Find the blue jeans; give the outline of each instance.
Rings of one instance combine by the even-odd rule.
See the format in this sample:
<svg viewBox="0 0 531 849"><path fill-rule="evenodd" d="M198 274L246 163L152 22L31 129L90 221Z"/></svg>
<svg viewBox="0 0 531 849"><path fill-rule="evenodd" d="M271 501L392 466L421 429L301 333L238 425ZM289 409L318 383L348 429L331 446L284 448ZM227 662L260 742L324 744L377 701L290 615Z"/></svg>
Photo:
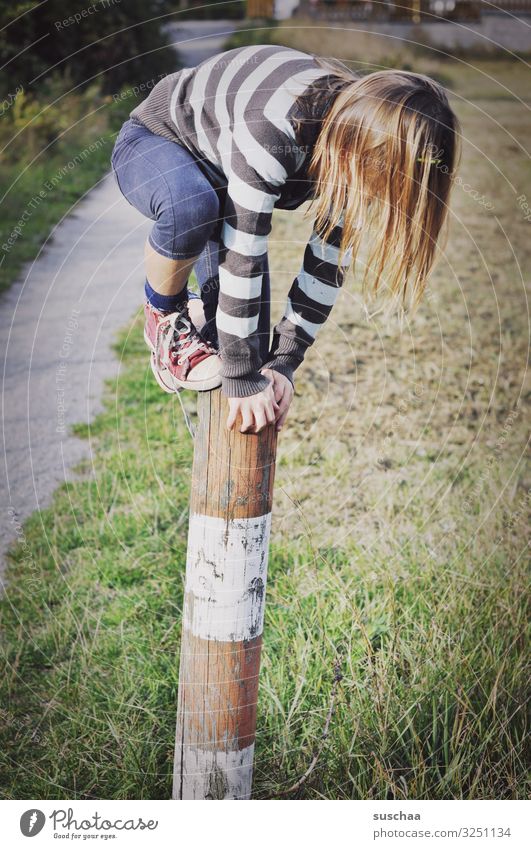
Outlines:
<svg viewBox="0 0 531 849"><path fill-rule="evenodd" d="M226 187L213 185L198 164L198 160L183 146L155 134L133 119L128 119L123 125L117 137L111 156L112 170L120 191L129 203L144 215L155 222L148 238L150 244L159 254L172 259L198 258L194 266L207 323L203 332L211 341L218 342L215 319L219 293L219 264L221 228L223 224ZM268 263L265 256L263 275L261 307L258 328L262 363L268 359L270 343L270 283Z"/></svg>

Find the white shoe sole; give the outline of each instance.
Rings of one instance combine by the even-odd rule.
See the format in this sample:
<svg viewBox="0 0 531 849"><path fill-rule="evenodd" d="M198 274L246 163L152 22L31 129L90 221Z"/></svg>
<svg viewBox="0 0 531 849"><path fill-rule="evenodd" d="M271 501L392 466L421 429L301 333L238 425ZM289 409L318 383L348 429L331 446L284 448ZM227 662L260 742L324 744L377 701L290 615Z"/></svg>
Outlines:
<svg viewBox="0 0 531 849"><path fill-rule="evenodd" d="M176 378L168 369L164 368L161 371L156 364L156 352L144 328L144 339L151 352L150 364L155 378L158 384L163 390L169 394L174 394L185 389L189 389L195 391L207 391L216 388L221 385L221 376L216 374L202 380L188 380L182 381ZM167 377L167 383L163 378Z"/></svg>

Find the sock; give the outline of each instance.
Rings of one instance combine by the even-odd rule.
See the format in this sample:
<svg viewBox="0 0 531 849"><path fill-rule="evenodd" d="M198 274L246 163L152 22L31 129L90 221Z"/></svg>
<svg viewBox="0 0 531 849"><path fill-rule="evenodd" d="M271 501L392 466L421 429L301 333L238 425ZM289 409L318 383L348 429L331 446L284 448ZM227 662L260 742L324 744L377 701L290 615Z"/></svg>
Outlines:
<svg viewBox="0 0 531 849"><path fill-rule="evenodd" d="M188 300L188 294L187 285L180 293L173 295L164 295L160 294L153 289L146 279L145 286L145 293L147 301L156 309L165 312L174 312Z"/></svg>

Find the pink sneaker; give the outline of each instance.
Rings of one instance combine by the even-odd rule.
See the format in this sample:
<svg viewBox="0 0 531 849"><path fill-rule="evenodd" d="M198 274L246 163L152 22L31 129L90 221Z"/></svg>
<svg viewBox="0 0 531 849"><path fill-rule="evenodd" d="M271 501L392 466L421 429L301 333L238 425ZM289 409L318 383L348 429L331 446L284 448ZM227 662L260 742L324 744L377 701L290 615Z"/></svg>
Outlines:
<svg viewBox="0 0 531 849"><path fill-rule="evenodd" d="M145 317L144 339L151 350L151 366L156 380L163 390L169 393L174 393L186 388L198 391L209 390L221 385L221 377L219 373L221 362L214 347L200 336L189 317L187 305L173 313L165 313L156 309L146 302L144 307Z"/></svg>

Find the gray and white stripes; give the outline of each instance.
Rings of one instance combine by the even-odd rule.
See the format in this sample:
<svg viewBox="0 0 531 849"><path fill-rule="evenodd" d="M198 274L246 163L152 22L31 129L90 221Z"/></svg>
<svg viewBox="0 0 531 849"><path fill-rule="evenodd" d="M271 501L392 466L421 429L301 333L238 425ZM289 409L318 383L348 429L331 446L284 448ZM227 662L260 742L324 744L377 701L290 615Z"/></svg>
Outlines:
<svg viewBox="0 0 531 849"><path fill-rule="evenodd" d="M288 208L295 208L312 193L305 173L312 147L305 143L296 120L303 118L298 99L333 76L306 53L272 45L241 48L217 55L193 69L184 69L161 80L142 104L130 113L152 131L185 145L198 159L207 161L228 187L221 233L220 290L216 320L222 356L223 393L231 398L251 395L265 388L269 382L259 371L264 364L293 379L293 374L331 310L343 281L345 268L338 268L339 227L326 242L314 231L304 253L303 265L291 288L282 320L274 328L273 342L267 363L261 363L257 333L263 274L273 209L290 197Z"/></svg>

